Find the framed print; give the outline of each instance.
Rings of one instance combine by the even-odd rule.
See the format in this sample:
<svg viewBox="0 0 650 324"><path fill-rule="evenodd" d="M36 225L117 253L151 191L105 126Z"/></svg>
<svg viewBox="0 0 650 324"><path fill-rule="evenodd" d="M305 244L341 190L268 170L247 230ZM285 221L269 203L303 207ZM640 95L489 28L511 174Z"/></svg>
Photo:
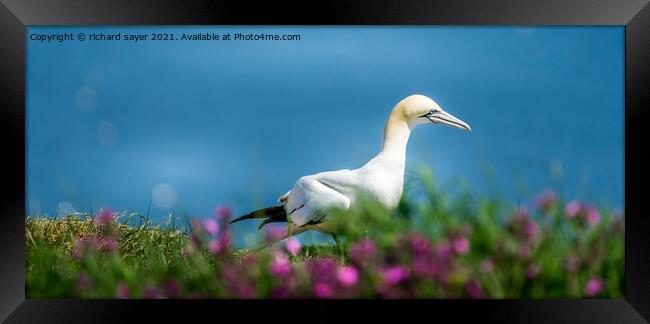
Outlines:
<svg viewBox="0 0 650 324"><path fill-rule="evenodd" d="M650 316L650 261L646 231L650 225L643 213L644 132L648 74L650 11L645 1L603 2L452 2L317 3L310 9L299 3L172 2L2 2L0 47L6 176L2 224L2 318L8 322L114 322L196 317L211 314L301 320L315 317L348 319L347 313L365 318L412 314L504 322L644 323Z"/></svg>

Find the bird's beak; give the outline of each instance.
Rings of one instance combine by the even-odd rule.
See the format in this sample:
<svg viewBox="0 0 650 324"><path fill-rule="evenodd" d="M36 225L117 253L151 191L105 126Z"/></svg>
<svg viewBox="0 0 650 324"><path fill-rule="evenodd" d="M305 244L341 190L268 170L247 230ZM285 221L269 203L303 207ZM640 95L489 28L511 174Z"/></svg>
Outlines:
<svg viewBox="0 0 650 324"><path fill-rule="evenodd" d="M432 123L439 124L445 124L457 128L466 130L471 132L471 127L466 123L450 114L444 111L437 111L427 115L427 117Z"/></svg>

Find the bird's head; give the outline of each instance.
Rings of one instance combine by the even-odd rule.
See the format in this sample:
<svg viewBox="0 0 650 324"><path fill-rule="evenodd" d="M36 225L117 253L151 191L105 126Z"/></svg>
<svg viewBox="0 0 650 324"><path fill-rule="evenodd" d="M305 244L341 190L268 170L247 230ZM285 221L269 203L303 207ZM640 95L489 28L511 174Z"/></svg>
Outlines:
<svg viewBox="0 0 650 324"><path fill-rule="evenodd" d="M435 102L431 99L425 96L417 94L409 96L401 101L394 109L392 114L393 114L407 122L411 128L423 124L443 124L466 130L471 131L470 126L466 123L445 111Z"/></svg>

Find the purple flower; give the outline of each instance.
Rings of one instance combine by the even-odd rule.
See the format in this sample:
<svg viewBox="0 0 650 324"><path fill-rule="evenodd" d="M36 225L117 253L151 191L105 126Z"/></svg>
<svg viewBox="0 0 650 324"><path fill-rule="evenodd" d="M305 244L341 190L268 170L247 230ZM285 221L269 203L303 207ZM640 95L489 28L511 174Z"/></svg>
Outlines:
<svg viewBox="0 0 650 324"><path fill-rule="evenodd" d="M582 206L580 202L576 200L572 201L566 205L565 209L565 213L568 218L575 218L581 210Z"/></svg>
<svg viewBox="0 0 650 324"><path fill-rule="evenodd" d="M588 223L592 226L593 226L597 225L600 221L600 214L596 208L590 205L589 205L585 207L585 217Z"/></svg>
<svg viewBox="0 0 650 324"><path fill-rule="evenodd" d="M92 286L92 282L90 276L86 273L81 273L76 279L76 286L79 291L84 291L88 290L93 287Z"/></svg>
<svg viewBox="0 0 650 324"><path fill-rule="evenodd" d="M486 258L481 262L479 266L479 270L483 273L487 273L493 270L494 268L494 263L491 258Z"/></svg>
<svg viewBox="0 0 650 324"><path fill-rule="evenodd" d="M144 290L144 294L145 298L152 299L163 299L165 296L153 285L148 285Z"/></svg>
<svg viewBox="0 0 650 324"><path fill-rule="evenodd" d="M115 252L118 248L118 244L116 240L113 239L103 240L102 248L106 251L110 253Z"/></svg>
<svg viewBox="0 0 650 324"><path fill-rule="evenodd" d="M417 256L422 255L428 254L431 250L431 246L428 240L424 235L417 233L412 233L409 238L409 243L412 253Z"/></svg>
<svg viewBox="0 0 650 324"><path fill-rule="evenodd" d="M180 291L180 285L174 280L169 280L165 282L164 286L166 294L170 297L176 297L179 295Z"/></svg>
<svg viewBox="0 0 650 324"><path fill-rule="evenodd" d="M292 267L290 262L286 255L280 252L276 252L269 270L270 270L270 273L276 276L281 277L288 275L292 271Z"/></svg>
<svg viewBox="0 0 650 324"><path fill-rule="evenodd" d="M216 255L220 253L222 250L222 246L219 241L215 240L211 240L208 244L208 248L212 254Z"/></svg>
<svg viewBox="0 0 650 324"><path fill-rule="evenodd" d="M271 293L271 298L279 299L288 297L288 290L289 290L287 286L283 284L281 284L275 288Z"/></svg>
<svg viewBox="0 0 650 324"><path fill-rule="evenodd" d="M376 248L375 244L371 241L367 239L362 240L357 242L350 248L350 256L353 261L359 264L362 264L370 260L374 256L376 252Z"/></svg>
<svg viewBox="0 0 650 324"><path fill-rule="evenodd" d="M301 246L300 241L293 237L289 237L285 243L285 248L287 252L295 256L296 255L300 252Z"/></svg>
<svg viewBox="0 0 650 324"><path fill-rule="evenodd" d="M265 242L270 243L275 242L281 239L285 231L281 228L273 226L268 226L264 233L264 238L263 238Z"/></svg>
<svg viewBox="0 0 650 324"><path fill-rule="evenodd" d="M97 214L93 221L97 226L104 226L112 224L115 220L114 213L112 209L108 208L102 208L99 213L100 214Z"/></svg>
<svg viewBox="0 0 650 324"><path fill-rule="evenodd" d="M399 266L391 266L384 268L381 272L382 278L383 276L384 281L390 285L394 285L399 283L408 278L409 274L407 267L397 265Z"/></svg>
<svg viewBox="0 0 650 324"><path fill-rule="evenodd" d="M79 262L88 252L95 252L99 250L102 246L102 242L96 237L89 238L81 237L75 243L75 247L72 253L73 257Z"/></svg>
<svg viewBox="0 0 650 324"><path fill-rule="evenodd" d="M214 219L208 218L204 220L203 221L203 226L206 231L210 234L214 236L216 236L219 232L219 225Z"/></svg>
<svg viewBox="0 0 650 324"><path fill-rule="evenodd" d="M388 283L382 283L377 286L377 291L382 297L383 298L391 299L400 298L400 292L392 286L387 284Z"/></svg>
<svg viewBox="0 0 650 324"><path fill-rule="evenodd" d="M232 214L230 209L226 206L217 206L214 210L214 214L217 219L218 220L224 223L228 223L230 219Z"/></svg>
<svg viewBox="0 0 650 324"><path fill-rule="evenodd" d="M484 296L483 290L479 283L475 281L471 280L473 281L468 282L465 288L469 297L474 299L483 298Z"/></svg>
<svg viewBox="0 0 650 324"><path fill-rule="evenodd" d="M557 201L557 197L556 193L552 190L549 189L545 191L539 196L538 196L535 202L535 208L544 213L546 213L550 212L555 205Z"/></svg>
<svg viewBox="0 0 650 324"><path fill-rule="evenodd" d="M411 263L411 267L414 272L421 275L428 276L432 276L436 274L438 270L436 264L431 261L431 259L425 256L416 256Z"/></svg>
<svg viewBox="0 0 650 324"><path fill-rule="evenodd" d="M254 255L252 254L244 256L241 260L242 264L247 265L253 265L257 264L257 257Z"/></svg>
<svg viewBox="0 0 650 324"><path fill-rule="evenodd" d="M254 288L252 286L248 285L243 285L245 286L240 287L239 292L239 297L247 299L251 299L256 297L256 292Z"/></svg>
<svg viewBox="0 0 650 324"><path fill-rule="evenodd" d="M130 298L130 292L127 284L123 282L120 282L117 286L116 290L116 294L117 298L123 299L127 299Z"/></svg>
<svg viewBox="0 0 650 324"><path fill-rule="evenodd" d="M238 268L237 268L232 264L225 264L222 269L222 275L225 280L228 284L232 284L238 281L240 272Z"/></svg>
<svg viewBox="0 0 650 324"><path fill-rule="evenodd" d="M468 239L464 236L460 236L456 238L455 238L452 243L453 245L454 251L459 254L462 255L466 254L469 250L470 246L470 243Z"/></svg>
<svg viewBox="0 0 650 324"><path fill-rule="evenodd" d="M540 233L539 227L536 222L531 219L527 219L523 224L522 229L523 234L530 240L528 241L534 241L539 237Z"/></svg>
<svg viewBox="0 0 650 324"><path fill-rule="evenodd" d="M331 287L325 283L321 282L319 282L314 285L313 290L314 295L318 298L328 298L332 297L334 292L333 291Z"/></svg>
<svg viewBox="0 0 650 324"><path fill-rule="evenodd" d="M340 284L346 287L348 287L356 285L358 281L358 277L359 277L358 271L355 267L351 266L346 266L339 268L337 272L337 278Z"/></svg>
<svg viewBox="0 0 650 324"><path fill-rule="evenodd" d="M219 244L221 245L223 249L227 249L231 246L232 242L232 238L230 233L226 232L222 232L219 238Z"/></svg>
<svg viewBox="0 0 650 324"><path fill-rule="evenodd" d="M307 263L307 267L310 273L311 277L318 280L322 282L334 282L336 279L336 274L337 266L336 262L329 258L320 258L311 260Z"/></svg>
<svg viewBox="0 0 650 324"><path fill-rule="evenodd" d="M565 212L568 218L578 218L580 222L588 224L592 226L597 225L600 221L600 214L598 210L594 206L580 203L577 201L573 201L565 207Z"/></svg>
<svg viewBox="0 0 650 324"><path fill-rule="evenodd" d="M539 267L537 265L531 264L525 270L525 274L526 278L530 279L534 279L535 278L539 275L540 271Z"/></svg>
<svg viewBox="0 0 650 324"><path fill-rule="evenodd" d="M584 291L585 295L589 297L593 297L597 295L602 291L604 284L604 282L602 278L598 277L594 277L589 280L586 285Z"/></svg>
<svg viewBox="0 0 650 324"><path fill-rule="evenodd" d="M541 233L539 227L535 221L531 219L527 211L526 212L524 207L520 208L513 214L508 226L509 230L516 236L521 239L529 242L536 241L539 237Z"/></svg>
<svg viewBox="0 0 650 324"><path fill-rule="evenodd" d="M454 250L453 245L447 242L445 242L441 244L436 248L436 255L440 258L444 260L446 260L452 257Z"/></svg>

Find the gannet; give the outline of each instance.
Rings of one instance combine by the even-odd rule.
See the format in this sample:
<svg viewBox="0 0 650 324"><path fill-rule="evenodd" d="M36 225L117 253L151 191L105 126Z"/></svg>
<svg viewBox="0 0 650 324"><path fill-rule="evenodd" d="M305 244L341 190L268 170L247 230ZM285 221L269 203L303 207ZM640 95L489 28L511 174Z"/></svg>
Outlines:
<svg viewBox="0 0 650 324"><path fill-rule="evenodd" d="M287 222L288 226L284 230L279 240L285 239L291 235L296 235L308 230L314 230L331 234L338 245L338 241L327 216L328 210L335 208L346 210L354 206L359 193L363 193L389 209L397 207L403 191L407 143L412 130L419 125L428 125L443 124L465 130L472 131L468 124L446 112L433 100L423 95L416 94L407 97L399 102L392 110L385 124L381 150L377 155L360 168L325 172L304 176L298 179L292 188L278 199L279 205L258 210L242 216L231 221L232 223L247 219L264 218L258 229L269 223L278 222Z"/></svg>

